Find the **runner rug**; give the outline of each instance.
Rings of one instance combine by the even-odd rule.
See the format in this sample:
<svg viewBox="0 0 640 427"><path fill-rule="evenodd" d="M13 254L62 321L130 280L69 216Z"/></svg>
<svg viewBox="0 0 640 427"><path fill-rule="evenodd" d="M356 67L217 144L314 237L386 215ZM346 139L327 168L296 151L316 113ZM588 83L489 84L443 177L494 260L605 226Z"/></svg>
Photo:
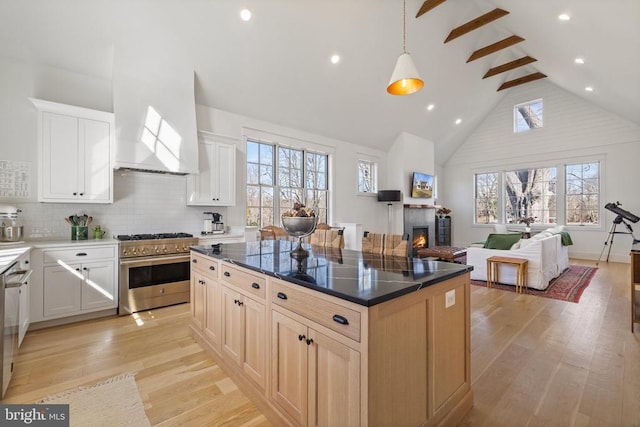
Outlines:
<svg viewBox="0 0 640 427"><path fill-rule="evenodd" d="M151 425L145 413L143 404L136 385L134 374L124 374L107 380L89 387L81 387L41 399L37 404L69 404L69 416L70 426L84 427L89 426L106 426L110 427L123 426L142 427Z"/></svg>
<svg viewBox="0 0 640 427"><path fill-rule="evenodd" d="M543 291L529 288L523 293L542 297L578 303L583 292L590 283L598 268L579 265L570 265L568 269L556 278L552 279L547 289ZM493 288L515 292L515 286L499 284L495 284ZM486 281L471 280L471 284L479 286L486 286Z"/></svg>

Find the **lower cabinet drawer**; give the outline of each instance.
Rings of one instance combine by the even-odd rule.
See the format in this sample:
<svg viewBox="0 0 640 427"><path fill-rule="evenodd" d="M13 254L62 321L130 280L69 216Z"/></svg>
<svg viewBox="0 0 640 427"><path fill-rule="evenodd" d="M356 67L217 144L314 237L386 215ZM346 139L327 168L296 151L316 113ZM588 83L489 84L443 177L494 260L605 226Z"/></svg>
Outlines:
<svg viewBox="0 0 640 427"><path fill-rule="evenodd" d="M55 263L59 261L70 262L81 262L98 259L116 258L116 246L108 246L106 247L83 247L75 249L61 249L43 250L43 260L44 264Z"/></svg>
<svg viewBox="0 0 640 427"><path fill-rule="evenodd" d="M226 264L222 264L221 269L221 279L228 283L237 287L249 293L262 299L266 299L266 280L264 276L260 275L255 275Z"/></svg>
<svg viewBox="0 0 640 427"><path fill-rule="evenodd" d="M272 303L276 304L307 318L319 324L359 342L361 329L361 316L359 312L328 301L322 298L316 297L300 290L296 289L294 285L288 285L274 280L271 287L272 297Z"/></svg>

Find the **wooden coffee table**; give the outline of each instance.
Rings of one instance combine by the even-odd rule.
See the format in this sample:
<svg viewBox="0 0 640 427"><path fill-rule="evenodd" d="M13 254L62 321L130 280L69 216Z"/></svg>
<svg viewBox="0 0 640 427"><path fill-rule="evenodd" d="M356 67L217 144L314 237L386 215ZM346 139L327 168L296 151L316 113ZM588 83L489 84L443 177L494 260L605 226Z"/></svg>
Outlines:
<svg viewBox="0 0 640 427"><path fill-rule="evenodd" d="M442 246L435 246L434 247L424 248L417 251L417 258L434 257L445 261L452 262L457 262L456 259L466 256L466 248L462 247Z"/></svg>

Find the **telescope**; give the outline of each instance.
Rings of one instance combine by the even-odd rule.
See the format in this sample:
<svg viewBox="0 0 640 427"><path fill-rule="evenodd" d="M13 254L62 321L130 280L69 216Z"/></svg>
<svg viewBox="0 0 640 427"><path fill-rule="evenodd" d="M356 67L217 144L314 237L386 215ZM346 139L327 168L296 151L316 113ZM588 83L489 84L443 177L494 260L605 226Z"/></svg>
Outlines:
<svg viewBox="0 0 640 427"><path fill-rule="evenodd" d="M621 202L612 202L605 204L605 208L616 214L620 217L629 221L633 223L640 221L640 217L637 216L621 208L620 209ZM620 219L617 223L621 223Z"/></svg>

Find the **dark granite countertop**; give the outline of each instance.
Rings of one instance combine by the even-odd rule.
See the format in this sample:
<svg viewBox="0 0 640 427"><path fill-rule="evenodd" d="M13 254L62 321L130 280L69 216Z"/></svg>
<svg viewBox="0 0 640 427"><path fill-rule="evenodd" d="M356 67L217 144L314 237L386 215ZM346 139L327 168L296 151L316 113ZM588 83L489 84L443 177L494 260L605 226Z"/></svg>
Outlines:
<svg viewBox="0 0 640 427"><path fill-rule="evenodd" d="M209 246L192 246L191 249L199 253L222 260L268 275L365 306L372 306L397 297L466 273L472 270L472 266L416 258L390 257L350 250L325 248L303 245L310 252L309 257L299 263L290 257L290 252L297 243L278 240L268 240L243 243L234 243Z"/></svg>

